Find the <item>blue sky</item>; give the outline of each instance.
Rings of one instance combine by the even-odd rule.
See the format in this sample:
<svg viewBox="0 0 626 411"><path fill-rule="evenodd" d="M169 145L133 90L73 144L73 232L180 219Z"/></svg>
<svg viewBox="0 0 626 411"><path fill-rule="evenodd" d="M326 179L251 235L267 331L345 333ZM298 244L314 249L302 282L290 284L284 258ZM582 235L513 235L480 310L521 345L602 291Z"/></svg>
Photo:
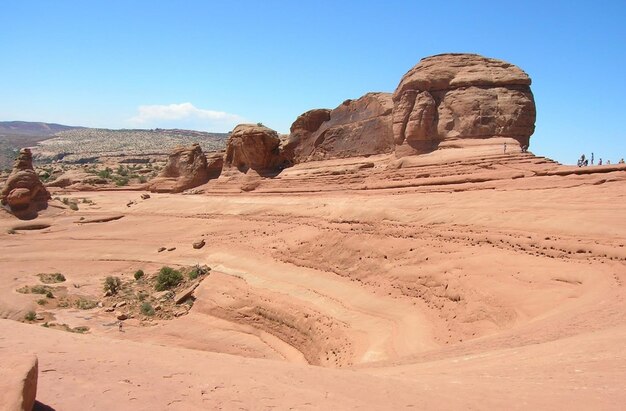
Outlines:
<svg viewBox="0 0 626 411"><path fill-rule="evenodd" d="M109 128L178 127L227 132L239 121L260 122L284 133L299 114L313 108L334 108L347 98L356 98L369 91L394 91L402 75L423 57L444 52L472 52L509 61L531 75L538 113L531 151L571 164L583 152L614 161L626 155L626 134L622 122L626 114L626 1L564 2L449 1L445 2L391 1L185 1L132 0L50 1L3 0L0 5L0 120L41 121Z"/></svg>

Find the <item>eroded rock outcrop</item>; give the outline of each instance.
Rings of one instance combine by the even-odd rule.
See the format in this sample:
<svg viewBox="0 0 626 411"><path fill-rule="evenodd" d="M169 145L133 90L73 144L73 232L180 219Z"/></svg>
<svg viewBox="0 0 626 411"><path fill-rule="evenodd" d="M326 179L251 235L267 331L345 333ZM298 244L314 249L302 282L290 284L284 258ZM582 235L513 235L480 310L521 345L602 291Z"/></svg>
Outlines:
<svg viewBox="0 0 626 411"><path fill-rule="evenodd" d="M38 374L38 360L36 356L32 355L13 353L8 353L0 357L2 364L0 367L0 409L8 411L32 411L35 404L37 390Z"/></svg>
<svg viewBox="0 0 626 411"><path fill-rule="evenodd" d="M176 193L205 184L209 179L218 177L221 170L221 156L212 156L210 164L198 143L188 147L177 147L169 156L166 165L157 178L150 182L146 188L153 192L161 192Z"/></svg>
<svg viewBox="0 0 626 411"><path fill-rule="evenodd" d="M9 210L19 218L32 218L36 217L38 211L46 208L48 200L51 198L49 193L34 170L32 163L32 154L29 148L23 148L20 152L14 164L13 169L0 193L0 201L3 205L8 206Z"/></svg>
<svg viewBox="0 0 626 411"><path fill-rule="evenodd" d="M271 175L276 173L285 167L284 160L280 151L280 139L277 132L269 128L262 125L248 124L240 124L233 131L228 139L226 151L224 158L224 169L233 172L239 171L246 174L250 169L256 172L260 175Z"/></svg>
<svg viewBox="0 0 626 411"><path fill-rule="evenodd" d="M447 139L509 137L516 139L522 145L527 145L533 132L536 114L534 99L530 88L531 80L527 74L518 67L506 62L473 54L443 54L425 58L404 75L393 95L393 134L395 145L411 147L408 152L417 154L430 151L440 142Z"/></svg>
<svg viewBox="0 0 626 411"><path fill-rule="evenodd" d="M298 117L291 127L289 140L284 149L285 155L295 163L310 161L388 153L393 150L392 115L393 102L390 93L369 93L356 100L346 100L339 106L331 111L324 109L311 110Z"/></svg>

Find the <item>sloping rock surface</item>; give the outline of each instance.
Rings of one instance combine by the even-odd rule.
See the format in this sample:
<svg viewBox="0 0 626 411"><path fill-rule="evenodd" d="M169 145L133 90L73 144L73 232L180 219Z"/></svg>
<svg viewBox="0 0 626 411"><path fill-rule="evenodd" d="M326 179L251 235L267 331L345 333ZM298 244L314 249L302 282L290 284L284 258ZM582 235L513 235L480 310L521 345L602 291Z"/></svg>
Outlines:
<svg viewBox="0 0 626 411"><path fill-rule="evenodd" d="M37 391L38 371L38 358L34 355L30 355L11 353L12 354L5 353L0 359L0 409L4 411L29 411L33 410Z"/></svg>

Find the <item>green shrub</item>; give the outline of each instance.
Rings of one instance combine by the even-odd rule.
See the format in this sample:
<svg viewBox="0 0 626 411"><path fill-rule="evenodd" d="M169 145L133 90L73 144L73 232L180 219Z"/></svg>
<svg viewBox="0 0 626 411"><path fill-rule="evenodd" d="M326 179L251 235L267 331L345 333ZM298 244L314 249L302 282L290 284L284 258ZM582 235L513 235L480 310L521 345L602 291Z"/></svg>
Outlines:
<svg viewBox="0 0 626 411"><path fill-rule="evenodd" d="M177 286L183 281L183 277L180 271L165 266L160 269L155 287L156 291L162 291L170 289Z"/></svg>
<svg viewBox="0 0 626 411"><path fill-rule="evenodd" d="M77 204L75 203L70 203L69 206L70 209L74 211L78 211L79 209Z"/></svg>
<svg viewBox="0 0 626 411"><path fill-rule="evenodd" d="M153 316L155 313L155 311L151 304L148 302L143 302L141 305L140 310L143 315L149 316Z"/></svg>
<svg viewBox="0 0 626 411"><path fill-rule="evenodd" d="M129 180L127 177L119 177L114 179L116 186L124 186L128 184Z"/></svg>
<svg viewBox="0 0 626 411"><path fill-rule="evenodd" d="M199 277L201 274L198 269L192 269L194 270L190 271L188 275L189 279L193 280Z"/></svg>
<svg viewBox="0 0 626 411"><path fill-rule="evenodd" d="M33 311L28 311L25 316L25 320L28 321L34 321L36 318L36 313Z"/></svg>
<svg viewBox="0 0 626 411"><path fill-rule="evenodd" d="M46 284L60 283L66 281L66 279L64 275L60 273L53 273L51 274L40 274L38 275L41 281L42 282Z"/></svg>
<svg viewBox="0 0 626 411"><path fill-rule="evenodd" d="M81 297L75 302L75 306L80 309L86 310L95 308L98 304L94 301L90 300Z"/></svg>
<svg viewBox="0 0 626 411"><path fill-rule="evenodd" d="M38 301L37 299L37 304L41 305L45 305L49 302L45 299L39 299Z"/></svg>
<svg viewBox="0 0 626 411"><path fill-rule="evenodd" d="M119 277L107 276L104 282L104 291L111 294L117 294L117 293L121 288L121 281Z"/></svg>
<svg viewBox="0 0 626 411"><path fill-rule="evenodd" d="M144 277L144 271L140 269L134 273L134 278L137 280L142 279L140 278Z"/></svg>
<svg viewBox="0 0 626 411"><path fill-rule="evenodd" d="M105 170L102 170L98 172L98 176L101 178L106 179L110 179L112 174L112 169L108 167L106 167Z"/></svg>

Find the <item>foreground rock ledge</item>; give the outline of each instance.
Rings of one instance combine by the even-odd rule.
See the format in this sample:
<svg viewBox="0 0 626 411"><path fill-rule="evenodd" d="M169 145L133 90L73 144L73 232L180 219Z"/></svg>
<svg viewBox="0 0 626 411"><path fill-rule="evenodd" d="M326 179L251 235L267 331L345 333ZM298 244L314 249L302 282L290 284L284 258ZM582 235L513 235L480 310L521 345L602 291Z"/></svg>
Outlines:
<svg viewBox="0 0 626 411"><path fill-rule="evenodd" d="M9 352L0 356L0 410L5 411L30 411L34 408L37 390L38 370L38 358L34 355L18 354Z"/></svg>

